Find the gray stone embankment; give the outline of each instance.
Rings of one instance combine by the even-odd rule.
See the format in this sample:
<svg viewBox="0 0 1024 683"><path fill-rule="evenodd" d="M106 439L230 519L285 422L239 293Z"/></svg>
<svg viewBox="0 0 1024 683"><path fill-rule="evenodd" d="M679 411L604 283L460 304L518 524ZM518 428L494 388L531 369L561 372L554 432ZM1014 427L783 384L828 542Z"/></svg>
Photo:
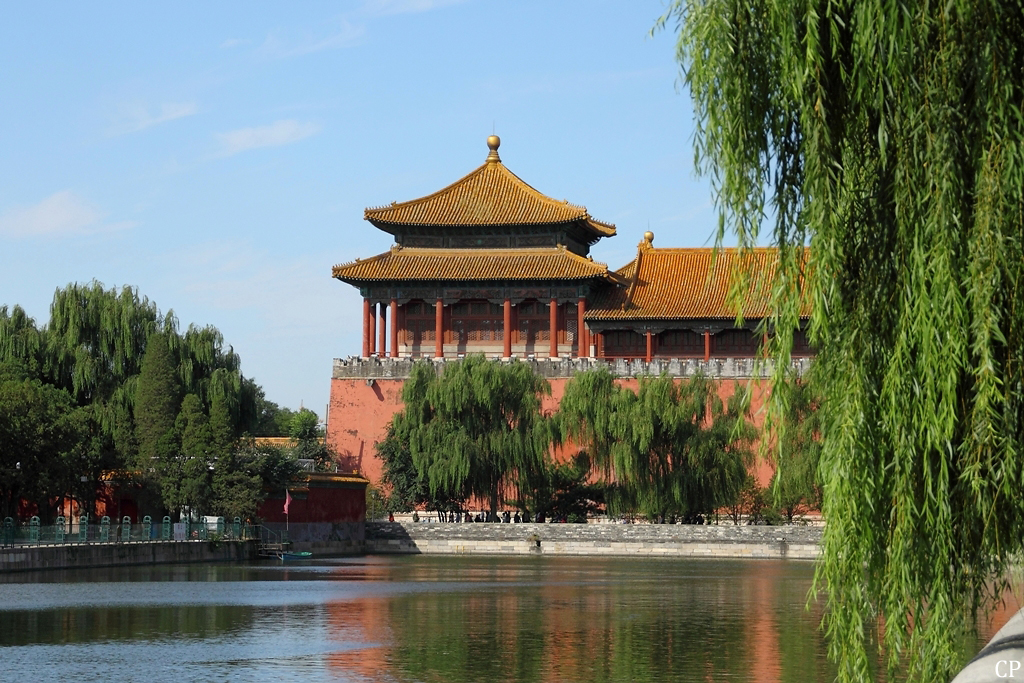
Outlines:
<svg viewBox="0 0 1024 683"><path fill-rule="evenodd" d="M577 555L649 557L815 559L820 552L821 527L796 525L787 526L567 524L383 523L367 523L365 549L367 554L483 554L506 555Z"/></svg>
<svg viewBox="0 0 1024 683"><path fill-rule="evenodd" d="M8 547L0 549L0 572L103 567L137 565L209 562L245 562L257 559L257 541L144 541L142 542L74 544Z"/></svg>

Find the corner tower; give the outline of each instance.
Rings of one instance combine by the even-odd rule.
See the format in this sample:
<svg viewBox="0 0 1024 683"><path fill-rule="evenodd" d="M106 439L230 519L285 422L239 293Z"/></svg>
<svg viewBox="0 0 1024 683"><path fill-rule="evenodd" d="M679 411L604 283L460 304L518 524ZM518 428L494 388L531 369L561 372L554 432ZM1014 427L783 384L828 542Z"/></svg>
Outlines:
<svg viewBox="0 0 1024 683"><path fill-rule="evenodd" d="M603 237L615 236L615 226L592 218L584 207L546 197L506 168L498 154L500 139L494 134L487 139L489 152L483 165L447 187L425 197L365 210L364 218L379 229L394 235L395 243L388 252L333 267L333 277L359 288L364 299L362 357L458 357L468 353L483 353L490 357L588 357L593 354L584 323L588 299L599 289L626 285L624 277L588 257L591 246Z"/></svg>

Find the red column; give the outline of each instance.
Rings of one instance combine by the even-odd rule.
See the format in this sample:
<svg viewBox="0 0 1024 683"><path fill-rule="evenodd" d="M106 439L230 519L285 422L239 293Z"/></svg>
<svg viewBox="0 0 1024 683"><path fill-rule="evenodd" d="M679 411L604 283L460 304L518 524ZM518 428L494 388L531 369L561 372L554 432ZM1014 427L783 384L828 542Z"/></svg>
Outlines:
<svg viewBox="0 0 1024 683"><path fill-rule="evenodd" d="M390 311L392 324L390 338L390 357L394 358L398 358L398 304L396 299L391 299L390 304Z"/></svg>
<svg viewBox="0 0 1024 683"><path fill-rule="evenodd" d="M558 306L556 298L550 299L549 312L550 347L550 357L554 358L558 357L557 338Z"/></svg>
<svg viewBox="0 0 1024 683"><path fill-rule="evenodd" d="M601 332L596 332L594 336L595 346L595 354L597 358L604 358L604 334Z"/></svg>
<svg viewBox="0 0 1024 683"><path fill-rule="evenodd" d="M368 316L368 323L369 351L368 356L372 356L376 353L375 342L376 335L375 331L376 311L376 304L371 304Z"/></svg>
<svg viewBox="0 0 1024 683"><path fill-rule="evenodd" d="M443 317L444 313L443 300L438 298L435 305L435 336L436 340L435 347L435 358L443 358L443 346L444 324Z"/></svg>
<svg viewBox="0 0 1024 683"><path fill-rule="evenodd" d="M649 329L646 333L646 350L645 361L650 363L652 359L652 333Z"/></svg>
<svg viewBox="0 0 1024 683"><path fill-rule="evenodd" d="M378 356L382 358L386 357L387 322L387 309L384 303L382 301L379 305L379 318L378 341Z"/></svg>
<svg viewBox="0 0 1024 683"><path fill-rule="evenodd" d="M577 357L581 358L585 358L589 357L589 342L584 320L584 316L586 309L586 299L583 297L579 297L577 310L578 314L577 327L577 344L578 348Z"/></svg>
<svg viewBox="0 0 1024 683"><path fill-rule="evenodd" d="M711 344L711 336L709 330L705 330L704 335L704 359L706 363L710 360Z"/></svg>
<svg viewBox="0 0 1024 683"><path fill-rule="evenodd" d="M370 354L370 331L371 305L369 299L364 299L363 310L363 332L362 357L367 358Z"/></svg>
<svg viewBox="0 0 1024 683"><path fill-rule="evenodd" d="M510 299L506 298L503 303L503 358L511 358L512 339L511 318L511 303Z"/></svg>

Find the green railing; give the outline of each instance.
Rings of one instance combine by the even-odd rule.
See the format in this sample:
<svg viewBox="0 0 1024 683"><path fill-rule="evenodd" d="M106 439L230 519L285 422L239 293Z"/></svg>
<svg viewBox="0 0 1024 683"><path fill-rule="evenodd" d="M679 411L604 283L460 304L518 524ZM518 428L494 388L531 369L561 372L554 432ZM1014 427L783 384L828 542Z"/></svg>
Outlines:
<svg viewBox="0 0 1024 683"><path fill-rule="evenodd" d="M54 525L41 525L38 517L32 517L28 523L17 523L13 518L7 517L0 526L0 545L7 547L18 545L43 545L99 543L131 543L157 541L253 540L261 537L261 527L243 524L237 516L230 522L225 522L224 518L199 522L187 520L173 524L168 516L156 522L149 515L135 521L126 516L119 521L105 516L96 521L85 516L71 519L59 516Z"/></svg>

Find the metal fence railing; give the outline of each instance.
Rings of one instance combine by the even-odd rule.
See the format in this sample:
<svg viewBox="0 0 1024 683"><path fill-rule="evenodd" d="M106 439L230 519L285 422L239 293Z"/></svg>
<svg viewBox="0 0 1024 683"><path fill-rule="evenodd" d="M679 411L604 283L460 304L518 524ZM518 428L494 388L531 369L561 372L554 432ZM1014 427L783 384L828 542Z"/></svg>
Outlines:
<svg viewBox="0 0 1024 683"><path fill-rule="evenodd" d="M167 516L156 522L149 515L133 523L130 517L125 516L120 521L104 516L98 522L87 517L72 518L58 517L54 525L41 525L39 518L34 516L27 524L15 522L13 518L7 517L0 526L0 546L102 543L123 543L157 541L247 540L260 538L261 527L243 524L238 516L228 523L221 516L211 521L193 521L189 519L175 524Z"/></svg>

